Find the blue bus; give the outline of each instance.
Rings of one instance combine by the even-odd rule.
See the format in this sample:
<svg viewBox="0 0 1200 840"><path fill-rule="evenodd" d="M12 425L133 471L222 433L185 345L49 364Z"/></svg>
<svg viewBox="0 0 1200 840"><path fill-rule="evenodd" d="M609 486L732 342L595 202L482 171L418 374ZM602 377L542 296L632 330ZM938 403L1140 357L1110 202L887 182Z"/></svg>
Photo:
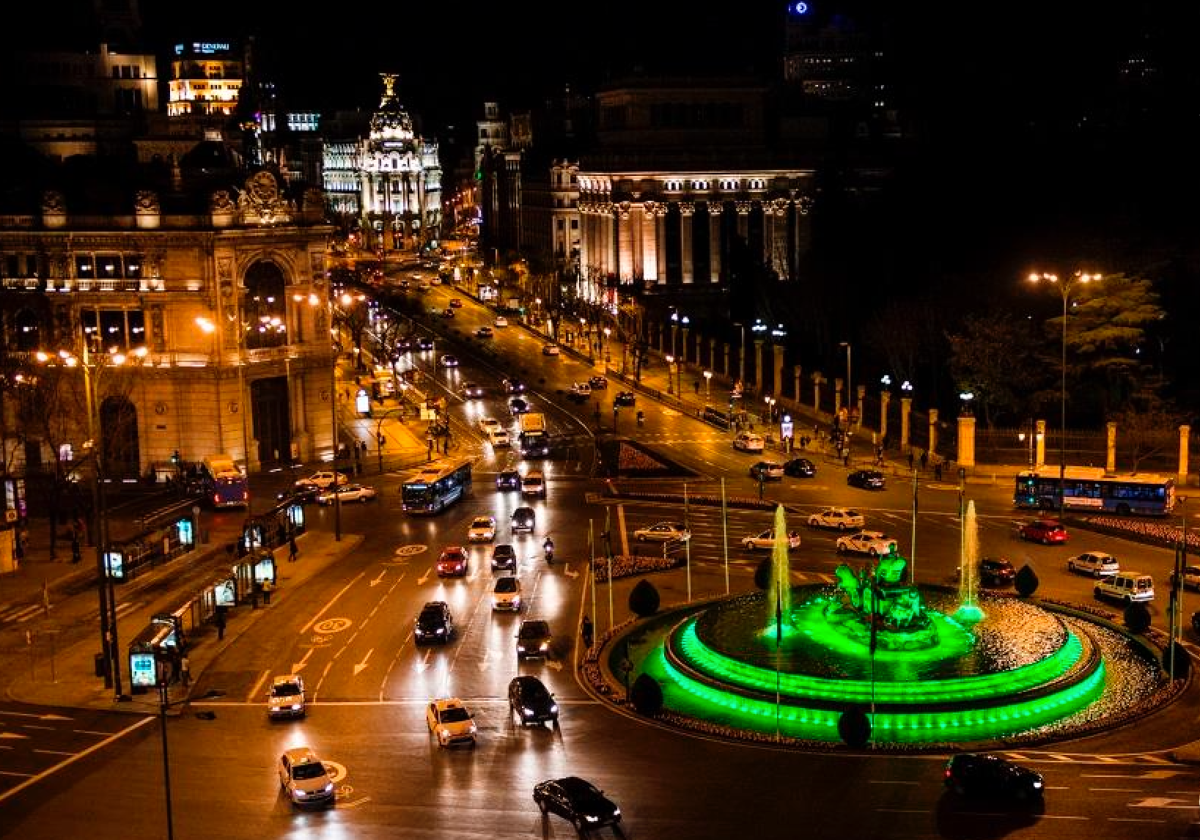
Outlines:
<svg viewBox="0 0 1200 840"><path fill-rule="evenodd" d="M203 486L206 496L215 508L241 507L247 508L249 504L249 490L247 477L237 466L233 459L227 455L212 455L203 460L204 474Z"/></svg>
<svg viewBox="0 0 1200 840"><path fill-rule="evenodd" d="M1066 467L1061 493L1063 509L1120 515L1166 516L1173 511L1176 501L1174 477L1149 474L1108 474L1101 468ZM1059 470L1050 467L1046 472L1027 471L1017 474L1015 484L1014 505L1020 509L1057 510L1059 506L1060 488Z"/></svg>
<svg viewBox="0 0 1200 840"><path fill-rule="evenodd" d="M469 459L449 462L437 462L424 467L416 476L402 483L400 490L403 509L407 512L417 514L437 514L470 493L472 463Z"/></svg>

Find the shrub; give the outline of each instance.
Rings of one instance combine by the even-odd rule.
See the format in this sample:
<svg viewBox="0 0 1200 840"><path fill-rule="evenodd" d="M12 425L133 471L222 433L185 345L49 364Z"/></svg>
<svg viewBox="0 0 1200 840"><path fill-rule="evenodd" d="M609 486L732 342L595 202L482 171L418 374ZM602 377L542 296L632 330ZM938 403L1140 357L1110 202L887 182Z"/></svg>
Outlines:
<svg viewBox="0 0 1200 840"><path fill-rule="evenodd" d="M841 715L838 721L838 732L844 743L855 749L862 749L867 745L871 734L871 725L868 715L862 707L855 706L848 709Z"/></svg>
<svg viewBox="0 0 1200 840"><path fill-rule="evenodd" d="M765 591L769 586L772 574L772 559L769 557L761 560L756 567L754 575L754 582L757 588Z"/></svg>
<svg viewBox="0 0 1200 840"><path fill-rule="evenodd" d="M1031 596L1037 591L1039 584L1039 580L1032 567L1026 564L1017 572L1014 583L1016 591L1019 595L1026 598Z"/></svg>
<svg viewBox="0 0 1200 840"><path fill-rule="evenodd" d="M1151 616L1148 607L1143 603L1131 603L1125 609L1123 618L1126 626L1132 633L1139 634L1145 633L1149 628L1151 624Z"/></svg>
<svg viewBox="0 0 1200 840"><path fill-rule="evenodd" d="M633 613L642 618L653 615L658 611L660 604L660 596L656 588L648 581L644 579L636 584L630 593L628 602L629 608Z"/></svg>
<svg viewBox="0 0 1200 840"><path fill-rule="evenodd" d="M658 682L648 674L643 673L637 677L630 690L630 701L636 711L643 715L650 716L656 715L662 708L664 699L662 689Z"/></svg>

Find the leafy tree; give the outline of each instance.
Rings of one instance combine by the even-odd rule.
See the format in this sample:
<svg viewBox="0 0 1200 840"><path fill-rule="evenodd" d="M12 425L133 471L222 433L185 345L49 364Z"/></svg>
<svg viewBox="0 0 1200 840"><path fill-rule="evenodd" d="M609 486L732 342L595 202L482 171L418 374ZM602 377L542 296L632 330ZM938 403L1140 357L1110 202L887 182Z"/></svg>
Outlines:
<svg viewBox="0 0 1200 840"><path fill-rule="evenodd" d="M1077 287L1072 294L1073 307L1068 316L1066 341L1068 357L1076 360L1080 370L1080 393L1098 393L1103 414L1124 405L1138 389L1148 369L1138 355L1145 341L1147 328L1161 320L1166 315L1158 303L1159 299L1149 280L1120 274L1106 275L1098 282ZM1063 322L1061 315L1047 321L1047 328L1061 342Z"/></svg>
<svg viewBox="0 0 1200 840"><path fill-rule="evenodd" d="M1030 409L1030 385L1044 375L1044 366L1038 363L1033 351L1037 344L1026 322L1006 312L971 315L963 319L961 331L945 335L951 349L949 363L952 376L960 388L971 392L987 426L991 428L998 417L1025 415Z"/></svg>
<svg viewBox="0 0 1200 840"><path fill-rule="evenodd" d="M844 743L855 749L861 749L866 746L870 738L872 728L870 719L865 709L860 706L855 706L846 710L838 719L838 732Z"/></svg>

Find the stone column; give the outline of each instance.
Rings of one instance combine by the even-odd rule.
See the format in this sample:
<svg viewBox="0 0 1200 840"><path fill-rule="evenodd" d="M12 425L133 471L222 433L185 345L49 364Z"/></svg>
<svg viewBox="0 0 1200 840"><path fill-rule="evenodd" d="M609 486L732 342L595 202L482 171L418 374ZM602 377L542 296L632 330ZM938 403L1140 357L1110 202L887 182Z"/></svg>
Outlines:
<svg viewBox="0 0 1200 840"><path fill-rule="evenodd" d="M842 393L844 384L844 380L841 378L835 378L834 382L835 384L834 409L834 415L839 415L842 407Z"/></svg>
<svg viewBox="0 0 1200 840"><path fill-rule="evenodd" d="M857 403L856 401L855 412L858 419L855 425L860 427L864 419L863 413L863 404L865 397L866 385L859 385L855 387Z"/></svg>
<svg viewBox="0 0 1200 840"><path fill-rule="evenodd" d="M902 452L911 450L910 443L910 418L912 402L912 398L906 396L901 398L901 435L900 444Z"/></svg>
<svg viewBox="0 0 1200 840"><path fill-rule="evenodd" d="M928 412L929 434L929 442L928 451L932 454L936 453L937 447L938 419L938 409L934 408L930 408Z"/></svg>
<svg viewBox="0 0 1200 840"><path fill-rule="evenodd" d="M693 260L693 222L695 207L694 202L679 202L681 221L681 252L682 283L690 284L695 282Z"/></svg>
<svg viewBox="0 0 1200 840"><path fill-rule="evenodd" d="M615 272L618 278L632 276L634 260L634 226L631 216L631 205L628 201L618 204L616 210L616 228L617 250Z"/></svg>
<svg viewBox="0 0 1200 840"><path fill-rule="evenodd" d="M715 338L709 338L709 357L707 369L711 371L715 372L716 368L715 364L717 341Z"/></svg>
<svg viewBox="0 0 1200 840"><path fill-rule="evenodd" d="M1179 425L1179 461L1177 477L1177 484L1180 486L1187 486L1189 471L1189 445L1190 425Z"/></svg>
<svg viewBox="0 0 1200 840"><path fill-rule="evenodd" d="M820 372L818 371L813 374L814 394L814 412L820 412L820 401L821 385L826 381Z"/></svg>
<svg viewBox="0 0 1200 840"><path fill-rule="evenodd" d="M764 342L762 339L754 339L755 351L755 369L756 389L759 394L762 393L764 386L763 355L762 351Z"/></svg>
<svg viewBox="0 0 1200 840"><path fill-rule="evenodd" d="M648 201L643 203L643 212L641 220L642 255L641 268L644 280L649 283L656 283L661 282L661 276L659 270L659 254L661 247L658 237L659 230L658 226L659 212L662 207L659 203Z"/></svg>
<svg viewBox="0 0 1200 840"><path fill-rule="evenodd" d="M793 365L794 389L794 399L798 406L801 400L801 385L802 365Z"/></svg>
<svg viewBox="0 0 1200 840"><path fill-rule="evenodd" d="M655 234L657 262L657 283L667 283L667 262L665 228L665 221L667 214L667 206L663 204L657 204L654 215L655 223Z"/></svg>
<svg viewBox="0 0 1200 840"><path fill-rule="evenodd" d="M736 228L738 234L743 240L747 238L748 234L748 217L752 204L748 201L738 201L734 203L737 216Z"/></svg>
<svg viewBox="0 0 1200 840"><path fill-rule="evenodd" d="M723 206L719 201L709 200L708 205L710 236L710 248L711 282L716 283L720 282L721 276L721 215L723 211Z"/></svg>
<svg viewBox="0 0 1200 840"><path fill-rule="evenodd" d="M1039 471L1045 469L1046 426L1046 420L1038 420L1036 423L1036 450L1035 469Z"/></svg>
<svg viewBox="0 0 1200 840"><path fill-rule="evenodd" d="M891 396L890 391L883 389L880 394L880 405L881 409L879 434L881 441L886 439L888 432L888 410Z"/></svg>
<svg viewBox="0 0 1200 840"><path fill-rule="evenodd" d="M976 418L971 415L960 414L958 418L957 460L960 468L971 468L975 466L975 430Z"/></svg>
<svg viewBox="0 0 1200 840"><path fill-rule="evenodd" d="M1106 441L1106 465L1105 469L1107 474L1114 474L1116 470L1116 445L1117 423L1113 422L1107 422L1106 427L1107 434Z"/></svg>
<svg viewBox="0 0 1200 840"><path fill-rule="evenodd" d="M783 392L782 383L784 360L784 347L776 343L773 347L774 362L773 381L773 393L777 398L781 397Z"/></svg>
<svg viewBox="0 0 1200 840"><path fill-rule="evenodd" d="M689 326L682 326L682 341L679 349L682 362L686 363L689 361L688 348L688 342Z"/></svg>
<svg viewBox="0 0 1200 840"><path fill-rule="evenodd" d="M730 345L727 341L722 343L723 353L723 376L730 377Z"/></svg>

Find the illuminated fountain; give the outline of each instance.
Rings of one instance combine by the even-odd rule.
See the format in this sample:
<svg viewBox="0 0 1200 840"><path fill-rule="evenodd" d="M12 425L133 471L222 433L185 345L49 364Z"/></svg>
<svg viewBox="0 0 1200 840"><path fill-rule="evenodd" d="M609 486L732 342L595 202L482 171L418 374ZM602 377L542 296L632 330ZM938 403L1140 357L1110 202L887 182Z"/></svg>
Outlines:
<svg viewBox="0 0 1200 840"><path fill-rule="evenodd" d="M978 530L974 503L972 499L967 505L961 524L959 578L959 595L960 605L955 616L963 621L972 622L980 620L983 616L978 604L978 577L979 563Z"/></svg>
<svg viewBox="0 0 1200 840"><path fill-rule="evenodd" d="M1053 728L1092 715L1112 680L1104 655L1125 641L1117 634L1077 616L1053 611L1017 598L978 593L974 584L978 547L973 503L963 521L963 579L958 589L905 584L906 559L893 553L856 568L843 564L836 569L837 585L789 585L784 514L776 510L772 575L767 590L720 601L675 617L637 667L660 681L669 711L738 729L807 740L839 741L838 721L847 710L858 708L871 716L874 743L934 744L982 741ZM1129 683L1157 683L1158 670L1147 664L1145 672L1119 677Z"/></svg>

